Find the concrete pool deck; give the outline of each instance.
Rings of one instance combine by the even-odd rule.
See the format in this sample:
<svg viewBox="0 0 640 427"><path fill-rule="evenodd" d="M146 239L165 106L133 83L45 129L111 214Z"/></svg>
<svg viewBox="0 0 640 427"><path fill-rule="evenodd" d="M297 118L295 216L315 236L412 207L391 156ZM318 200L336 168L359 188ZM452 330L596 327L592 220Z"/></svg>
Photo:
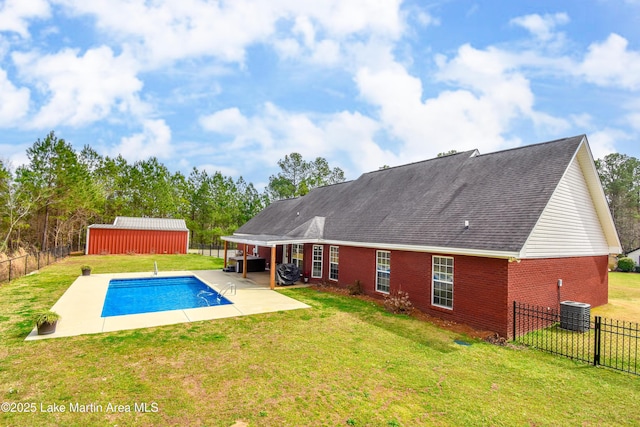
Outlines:
<svg viewBox="0 0 640 427"><path fill-rule="evenodd" d="M54 334L38 335L35 327L25 340L36 340L151 327L181 323L217 319L263 313L306 308L310 306L262 286L233 273L226 273L219 270L199 270L195 271L158 272L158 277L194 275L217 291L221 291L231 282L237 287L235 296L228 292L223 295L234 304L226 305L107 317L100 317L110 280L116 278L130 278L153 277L150 272L138 273L94 274L88 276L79 276L50 310L56 311L61 317Z"/></svg>

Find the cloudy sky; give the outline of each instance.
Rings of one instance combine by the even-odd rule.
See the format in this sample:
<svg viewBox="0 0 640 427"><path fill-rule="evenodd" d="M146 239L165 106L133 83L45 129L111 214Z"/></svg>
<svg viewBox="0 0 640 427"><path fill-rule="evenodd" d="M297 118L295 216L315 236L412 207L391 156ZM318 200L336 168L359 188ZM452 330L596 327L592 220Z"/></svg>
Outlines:
<svg viewBox="0 0 640 427"><path fill-rule="evenodd" d="M345 170L349 180L383 165L394 165L435 157L440 151L478 149L483 153L587 133L595 159L614 151L640 158L640 0L524 0L514 1L420 0L217 0L0 0L0 157L15 166L26 162L25 149L52 130L79 150L87 143L103 155L122 155L131 162L155 156L172 170L188 174L192 167L244 177L262 189L270 174L278 172L276 161L295 150L310 160L320 155Z"/></svg>

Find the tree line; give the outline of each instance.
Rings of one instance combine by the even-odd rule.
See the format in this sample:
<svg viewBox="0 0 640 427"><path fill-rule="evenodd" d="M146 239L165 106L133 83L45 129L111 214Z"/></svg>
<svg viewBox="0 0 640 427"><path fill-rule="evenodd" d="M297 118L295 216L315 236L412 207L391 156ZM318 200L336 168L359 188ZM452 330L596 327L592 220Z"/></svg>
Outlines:
<svg viewBox="0 0 640 427"><path fill-rule="evenodd" d="M178 172L172 173L155 157L131 164L120 155L115 157L101 156L87 144L78 152L63 139L51 132L42 140L38 139L27 151L28 163L13 170L7 162L0 159L0 253L24 249L41 249L70 244L79 248L84 244L87 226L94 223L112 223L116 216L123 216L185 219L194 243L211 243L222 235L230 234L274 200L302 196L315 187L344 182L344 172L339 168L331 168L324 158L319 157L312 161L305 161L299 153L293 153L278 161L280 172L270 177L268 186L261 192L241 177L235 180L218 172L211 173L194 167L188 176ZM614 152L595 162L613 218L625 252L640 247L640 159Z"/></svg>
<svg viewBox="0 0 640 427"><path fill-rule="evenodd" d="M67 142L51 132L43 139L39 139L26 151L28 163L13 169L0 158L0 253L12 252L20 248L28 250L41 249L70 244L79 248L85 243L87 226L96 223L112 223L116 216L167 218L185 219L194 243L211 243L222 235L230 234L255 215L273 200L302 195L314 187L344 180L344 173L338 168L331 169L323 158L318 158L312 162L305 161L300 154L294 153L279 162L281 172L269 178L269 186L262 193L241 177L235 180L218 172L211 173L194 167L188 176L180 172L173 173L155 157L130 164L120 155L115 157L101 156L87 144L78 152Z"/></svg>
<svg viewBox="0 0 640 427"><path fill-rule="evenodd" d="M603 159L596 160L596 165L616 228L623 248L623 252L627 253L640 247L640 160L634 157L617 153L606 155Z"/></svg>

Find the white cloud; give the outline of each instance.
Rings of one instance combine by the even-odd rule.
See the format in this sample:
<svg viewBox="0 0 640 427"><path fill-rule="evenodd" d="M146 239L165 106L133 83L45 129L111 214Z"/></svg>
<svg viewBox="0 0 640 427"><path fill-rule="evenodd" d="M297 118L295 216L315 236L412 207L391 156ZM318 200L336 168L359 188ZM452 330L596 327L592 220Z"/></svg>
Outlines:
<svg viewBox="0 0 640 427"><path fill-rule="evenodd" d="M90 15L95 17L98 29L129 47L136 52L136 56L150 67L157 67L172 61L205 55L214 56L226 62L243 62L245 53L244 49L247 45L272 33L276 18L274 9L259 3L244 1L236 1L223 3L194 0L171 0L159 2L149 2L118 0L59 0L69 10L78 15ZM137 19L122 19L133 16Z"/></svg>
<svg viewBox="0 0 640 427"><path fill-rule="evenodd" d="M576 127L584 129L592 127L594 118L590 114L586 113L579 114L573 114L568 117Z"/></svg>
<svg viewBox="0 0 640 427"><path fill-rule="evenodd" d="M237 177L241 175L241 171L234 167L230 167L228 163L213 164L209 163L204 163L206 164L201 164L197 166L198 170L202 171L206 171L208 174L212 175L218 172L225 176Z"/></svg>
<svg viewBox="0 0 640 427"><path fill-rule="evenodd" d="M380 125L374 120L359 113L341 112L331 116L324 127L325 139L332 148L331 158L337 158L342 157L341 153L345 154L352 166L350 170L346 170L351 176L377 169L384 165L396 165L400 163L398 156L389 150L381 148L374 139L375 134L380 130Z"/></svg>
<svg viewBox="0 0 640 427"><path fill-rule="evenodd" d="M594 43L589 47L588 51L583 60L576 68L575 73L582 76L589 82L604 86L613 87L619 87L634 90L640 89L640 52L636 51L628 50L628 41L619 35L615 34L611 34L603 43Z"/></svg>
<svg viewBox="0 0 640 427"><path fill-rule="evenodd" d="M248 125L248 121L246 117L243 116L239 109L234 107L218 111L210 115L204 116L199 119L201 126L206 130L222 134L231 135L245 131Z"/></svg>
<svg viewBox="0 0 640 427"><path fill-rule="evenodd" d="M405 67L393 61L376 69L362 67L355 79L362 97L379 108L379 116L382 124L402 145L402 160L412 161L431 157L438 153L452 149L461 150L477 148L483 153L519 144L519 139L505 139L515 123L524 120L556 130L562 130L568 127L567 122L534 109L535 98L528 79L520 72L516 71L517 58L507 52L492 48L478 50L464 44L458 51L456 56L449 60L442 56L435 58L438 69L435 75L436 79L451 86L452 90L440 91L437 95L423 100L424 89L422 81L409 73Z"/></svg>
<svg viewBox="0 0 640 427"><path fill-rule="evenodd" d="M338 64L341 58L341 49L339 41L331 39L316 40L316 35L317 29L311 20L306 16L297 16L290 34L294 36L299 36L300 42L293 38L276 39L274 45L277 51L285 58L289 59L300 60L300 55L306 55L312 63L329 66Z"/></svg>
<svg viewBox="0 0 640 427"><path fill-rule="evenodd" d="M258 120L245 117L238 108L234 107L215 112L209 115L203 116L199 118L199 122L204 130L227 136L229 135L233 136L233 140L225 144L227 149L232 150L238 150L256 143L259 145L272 145L273 141L270 132L263 123Z"/></svg>
<svg viewBox="0 0 640 427"><path fill-rule="evenodd" d="M96 18L98 28L115 40L132 49L147 68L155 68L167 63L189 58L208 56L214 57L224 62L244 64L247 46L258 43L271 42L281 51L290 52L293 46L290 40L292 34L301 36L307 47L313 49L319 47L326 50L327 46L320 43L323 39L338 45L344 40L356 34L376 34L391 38L398 38L404 29L399 10L400 0L369 0L306 2L286 0L261 0L257 1L237 0L229 2L209 2L198 0L168 0L160 2L134 2L123 0L57 0L75 15L90 15ZM293 23L293 31L285 36L272 37L277 33L277 27L284 21ZM137 19L123 19L122 16L135 16ZM317 32L322 32L324 37L317 37Z"/></svg>
<svg viewBox="0 0 640 427"><path fill-rule="evenodd" d="M310 47L314 45L316 40L315 34L315 30L314 26L307 16L299 16L295 18L295 22L292 30L293 34L299 34L302 38L305 46Z"/></svg>
<svg viewBox="0 0 640 427"><path fill-rule="evenodd" d="M41 55L37 52L23 53L14 53L13 58L23 79L31 82L48 98L32 121L33 128L51 128L60 125L80 126L106 118L114 111L131 112L141 107L136 95L142 88L142 83L136 76L137 69L134 61L126 52L116 57L110 47L103 47L88 50L81 56L76 50L66 49L55 54Z"/></svg>
<svg viewBox="0 0 640 427"><path fill-rule="evenodd" d="M324 138L321 128L317 126L309 115L301 113L293 113L282 110L271 103L266 103L261 115L253 118L251 126L255 128L250 134L264 147L271 150L278 159L293 151L297 151L310 157L315 157L321 155L325 152L327 142ZM256 131L263 135L268 135L268 138L260 138Z"/></svg>
<svg viewBox="0 0 640 427"><path fill-rule="evenodd" d="M613 153L617 151L615 147L617 142L630 139L630 135L618 129L604 128L603 129L594 131L588 134L589 145L594 159L600 159L604 157L608 154Z"/></svg>
<svg viewBox="0 0 640 427"><path fill-rule="evenodd" d="M50 10L49 3L45 0L6 0L0 4L0 32L5 31L18 33L22 38L30 38L28 27L28 20L40 18L41 19L46 18L50 16Z"/></svg>
<svg viewBox="0 0 640 427"><path fill-rule="evenodd" d="M341 59L341 50L340 46L337 42L330 40L323 40L316 45L312 55L310 59L311 62L328 66L332 66L340 63Z"/></svg>
<svg viewBox="0 0 640 427"><path fill-rule="evenodd" d="M300 56L302 51L302 47L295 38L281 38L274 41L273 44L274 48L280 57L287 59L294 59Z"/></svg>
<svg viewBox="0 0 640 427"><path fill-rule="evenodd" d="M27 114L29 107L30 90L26 88L18 88L14 86L7 76L6 72L0 68L0 126L12 127L18 125L20 120Z"/></svg>
<svg viewBox="0 0 640 427"><path fill-rule="evenodd" d="M258 114L248 117L241 114L237 108L222 110L201 118L200 122L206 130L223 135L232 135L232 140L224 143L225 151L233 153L234 157L242 159L245 169L257 169L274 166L276 160L292 152L300 152L306 160L324 156L332 166L340 166L352 174L357 174L377 168L385 164L397 164L395 156L390 152L381 148L374 140L375 133L379 130L379 126L374 120L359 113L342 112L323 115L314 115L285 111L267 102ZM214 156L224 156L224 153L215 153Z"/></svg>
<svg viewBox="0 0 640 427"><path fill-rule="evenodd" d="M425 27L430 26L436 26L440 25L440 20L427 12L423 10L419 10L416 15L416 19L421 25Z"/></svg>
<svg viewBox="0 0 640 427"><path fill-rule="evenodd" d="M333 0L324 2L310 2L305 5L300 5L300 9L296 8L298 13L303 13L315 18L327 32L335 36L346 36L354 33L369 32L386 35L391 38L397 38L403 32L403 26L399 11L401 0L355 0L349 1Z"/></svg>
<svg viewBox="0 0 640 427"><path fill-rule="evenodd" d="M128 137L123 137L120 144L111 150L111 155L116 156L120 154L129 161L134 161L143 160L153 156L162 159L166 159L172 156L174 151L171 145L171 130L164 120L159 119L157 120L143 120L143 131Z"/></svg>
<svg viewBox="0 0 640 427"><path fill-rule="evenodd" d="M638 132L640 132L640 112L634 112L636 113L631 113L626 116L625 120L628 124L630 126L636 130Z"/></svg>
<svg viewBox="0 0 640 427"><path fill-rule="evenodd" d="M558 25L562 25L569 22L569 16L565 13L558 13L554 14L548 14L542 15L536 14L532 14L515 18L510 21L511 25L516 25L526 29L538 39L544 41L549 41L557 36L554 30Z"/></svg>
<svg viewBox="0 0 640 427"><path fill-rule="evenodd" d="M30 160L27 156L26 150L34 143L29 144L16 142L11 143L4 143L0 144L0 152L1 154L0 159L6 162L5 166L8 166L10 170L15 171L18 167L29 164Z"/></svg>

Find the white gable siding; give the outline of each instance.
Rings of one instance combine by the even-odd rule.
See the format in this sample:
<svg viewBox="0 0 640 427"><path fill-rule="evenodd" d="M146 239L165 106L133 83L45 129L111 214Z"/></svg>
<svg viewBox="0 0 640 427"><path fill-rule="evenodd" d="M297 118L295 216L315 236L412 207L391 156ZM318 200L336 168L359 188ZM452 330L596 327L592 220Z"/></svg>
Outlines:
<svg viewBox="0 0 640 427"><path fill-rule="evenodd" d="M632 258L638 266L639 264L640 266L640 249L637 249L633 251L628 253L626 256Z"/></svg>
<svg viewBox="0 0 640 427"><path fill-rule="evenodd" d="M538 221L521 252L522 258L561 257L576 256L605 255L609 253L609 248L585 179L577 157L572 162Z"/></svg>

